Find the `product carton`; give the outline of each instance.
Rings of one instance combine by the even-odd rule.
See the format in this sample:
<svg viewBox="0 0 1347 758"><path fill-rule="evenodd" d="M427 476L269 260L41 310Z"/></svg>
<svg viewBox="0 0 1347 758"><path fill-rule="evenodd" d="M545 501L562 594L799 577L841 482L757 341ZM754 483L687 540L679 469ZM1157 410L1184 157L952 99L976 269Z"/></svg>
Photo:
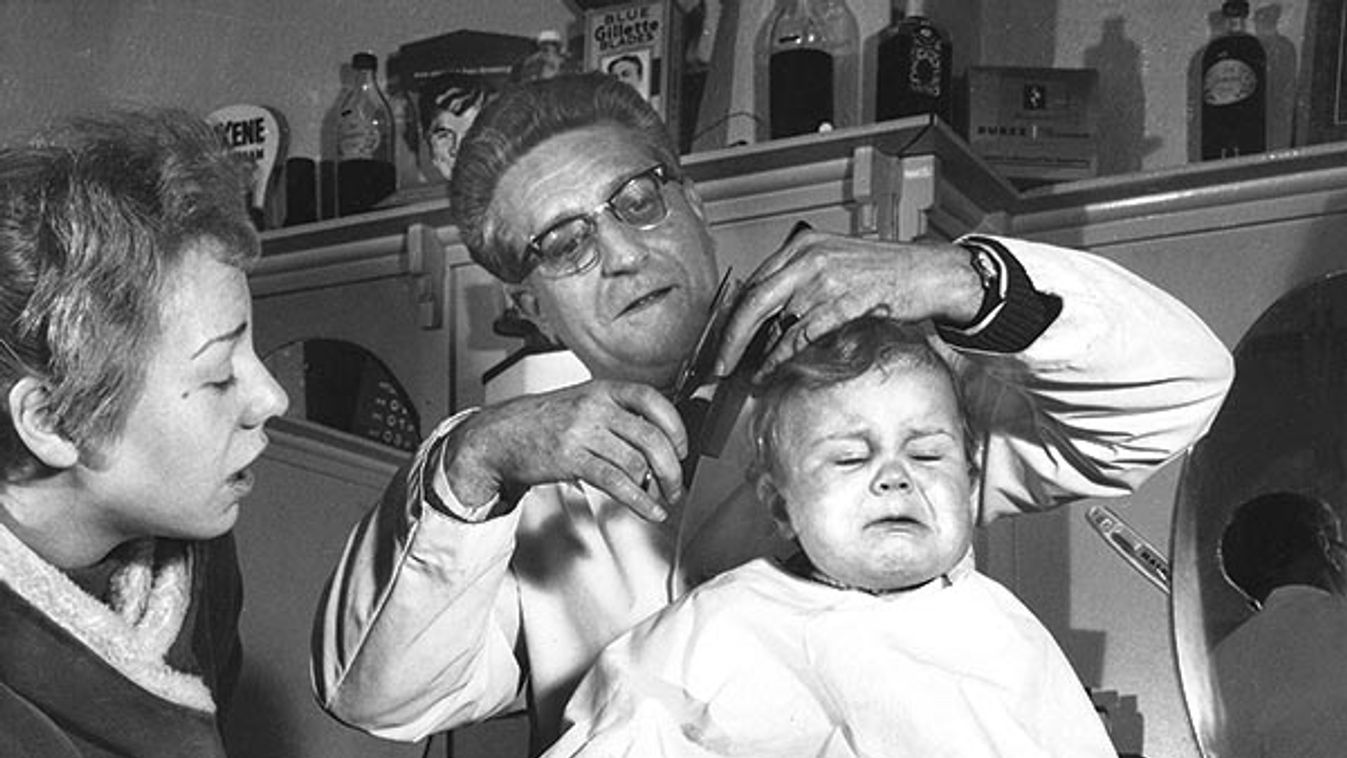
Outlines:
<svg viewBox="0 0 1347 758"><path fill-rule="evenodd" d="M971 150L1013 183L1023 186L1095 177L1098 169L1098 130L1097 71L1090 69L1023 68L1013 67L971 67L968 71L968 115L967 138Z"/></svg>
<svg viewBox="0 0 1347 758"><path fill-rule="evenodd" d="M675 2L669 0L619 3L585 11L584 70L607 72L631 84L660 114L673 134L679 125L682 61L682 13Z"/></svg>

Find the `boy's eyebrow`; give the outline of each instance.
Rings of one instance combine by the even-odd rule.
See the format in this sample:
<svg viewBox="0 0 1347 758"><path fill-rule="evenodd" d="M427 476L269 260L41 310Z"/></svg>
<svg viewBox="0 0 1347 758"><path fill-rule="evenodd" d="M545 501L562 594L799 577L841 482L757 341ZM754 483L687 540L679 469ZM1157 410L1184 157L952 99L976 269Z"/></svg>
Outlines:
<svg viewBox="0 0 1347 758"><path fill-rule="evenodd" d="M229 332L219 335L208 340L192 354L191 360L195 360L216 344L224 342L233 342L238 340L247 330L249 322L245 321Z"/></svg>

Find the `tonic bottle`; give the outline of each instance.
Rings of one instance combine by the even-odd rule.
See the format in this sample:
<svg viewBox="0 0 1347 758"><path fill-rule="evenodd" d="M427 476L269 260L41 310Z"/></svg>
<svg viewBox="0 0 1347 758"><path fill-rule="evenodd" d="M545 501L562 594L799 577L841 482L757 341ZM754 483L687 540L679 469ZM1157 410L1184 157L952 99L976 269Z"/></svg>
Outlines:
<svg viewBox="0 0 1347 758"><path fill-rule="evenodd" d="M856 19L843 0L780 0L765 24L764 33L759 36L756 65L758 73L755 97L758 114L769 138L780 138L859 124L859 34Z"/></svg>
<svg viewBox="0 0 1347 758"><path fill-rule="evenodd" d="M877 60L875 116L877 121L929 113L951 122L951 90L952 45L947 35L925 16L925 0L907 0L905 14L902 0L891 0L892 23L881 32L877 48Z"/></svg>
<svg viewBox="0 0 1347 758"><path fill-rule="evenodd" d="M1226 0L1221 8L1226 21L1226 31L1209 42L1202 58L1202 100L1200 125L1201 155L1203 161L1264 152L1266 147L1266 53L1258 39L1247 30L1248 0Z"/></svg>
<svg viewBox="0 0 1347 758"><path fill-rule="evenodd" d="M396 180L393 110L376 81L377 59L372 53L360 52L351 57L356 80L343 94L337 110L336 127L336 207L338 215L347 215L369 209L396 191Z"/></svg>

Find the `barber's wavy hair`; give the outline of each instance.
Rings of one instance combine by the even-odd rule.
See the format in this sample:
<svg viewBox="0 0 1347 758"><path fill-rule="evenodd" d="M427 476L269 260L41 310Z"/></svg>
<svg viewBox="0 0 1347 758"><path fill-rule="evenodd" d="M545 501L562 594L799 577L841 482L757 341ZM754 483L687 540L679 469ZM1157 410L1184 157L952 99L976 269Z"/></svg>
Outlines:
<svg viewBox="0 0 1347 758"><path fill-rule="evenodd" d="M518 159L549 138L573 130L606 123L626 129L650 151L652 158L665 164L677 178L682 178L676 145L661 118L635 89L606 73L590 72L522 83L506 90L483 107L464 136L449 183L450 212L473 259L502 281L518 283L525 277L523 255L518 243L507 240L500 219L490 218L489 209L499 180Z"/></svg>
<svg viewBox="0 0 1347 758"><path fill-rule="evenodd" d="M978 441L973 434L961 383L949 363L933 348L925 334L917 327L881 315L867 314L847 322L819 338L773 369L760 385L757 400L751 411L748 428L752 440L753 454L750 475L752 481L779 471L781 410L786 404L803 395L847 382L876 369L887 371L927 370L936 372L948 378L956 395L970 476L976 476L978 469Z"/></svg>
<svg viewBox="0 0 1347 758"><path fill-rule="evenodd" d="M201 118L177 109L117 110L100 116L78 117L53 125L24 146L0 148L0 389L5 418L0 424L0 473L7 482L34 476L41 468L16 435L8 411L8 392L25 375L45 383L57 429L84 450L115 440L143 386L147 361L162 331L161 315L168 293L165 288L191 244L207 239L219 240L221 262L242 267L258 255L260 246L245 204L250 169L225 152L210 126Z"/></svg>

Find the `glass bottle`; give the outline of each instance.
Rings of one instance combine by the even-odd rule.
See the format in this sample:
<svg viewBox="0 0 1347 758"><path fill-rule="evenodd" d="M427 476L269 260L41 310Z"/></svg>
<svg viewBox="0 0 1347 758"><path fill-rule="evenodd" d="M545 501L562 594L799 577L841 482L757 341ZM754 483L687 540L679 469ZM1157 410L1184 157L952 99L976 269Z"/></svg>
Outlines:
<svg viewBox="0 0 1347 758"><path fill-rule="evenodd" d="M360 52L351 57L356 81L343 94L337 110L336 139L336 207L338 215L347 215L369 209L396 191L396 178L393 110L376 81L377 59L372 53Z"/></svg>
<svg viewBox="0 0 1347 758"><path fill-rule="evenodd" d="M860 122L859 35L856 19L843 0L778 0L777 6L768 18L758 39L755 67L758 72L755 90L756 109L767 137L773 139L856 125Z"/></svg>
<svg viewBox="0 0 1347 758"><path fill-rule="evenodd" d="M1266 54L1261 42L1247 30L1248 0L1226 0L1221 8L1226 21L1226 31L1211 41L1202 55L1202 99L1200 127L1202 160L1210 160L1264 152L1266 147Z"/></svg>
<svg viewBox="0 0 1347 758"><path fill-rule="evenodd" d="M552 78L560 74L577 71L578 67L575 61L569 57L563 43L562 36L557 30L542 30L536 38L536 50L520 61L512 68L511 77L513 81L528 81Z"/></svg>
<svg viewBox="0 0 1347 758"><path fill-rule="evenodd" d="M877 48L877 67L875 112L877 121L930 113L950 123L952 102L951 89L952 45L947 35L926 17L924 0L906 0L905 14L902 0L891 0L892 23L881 31Z"/></svg>

